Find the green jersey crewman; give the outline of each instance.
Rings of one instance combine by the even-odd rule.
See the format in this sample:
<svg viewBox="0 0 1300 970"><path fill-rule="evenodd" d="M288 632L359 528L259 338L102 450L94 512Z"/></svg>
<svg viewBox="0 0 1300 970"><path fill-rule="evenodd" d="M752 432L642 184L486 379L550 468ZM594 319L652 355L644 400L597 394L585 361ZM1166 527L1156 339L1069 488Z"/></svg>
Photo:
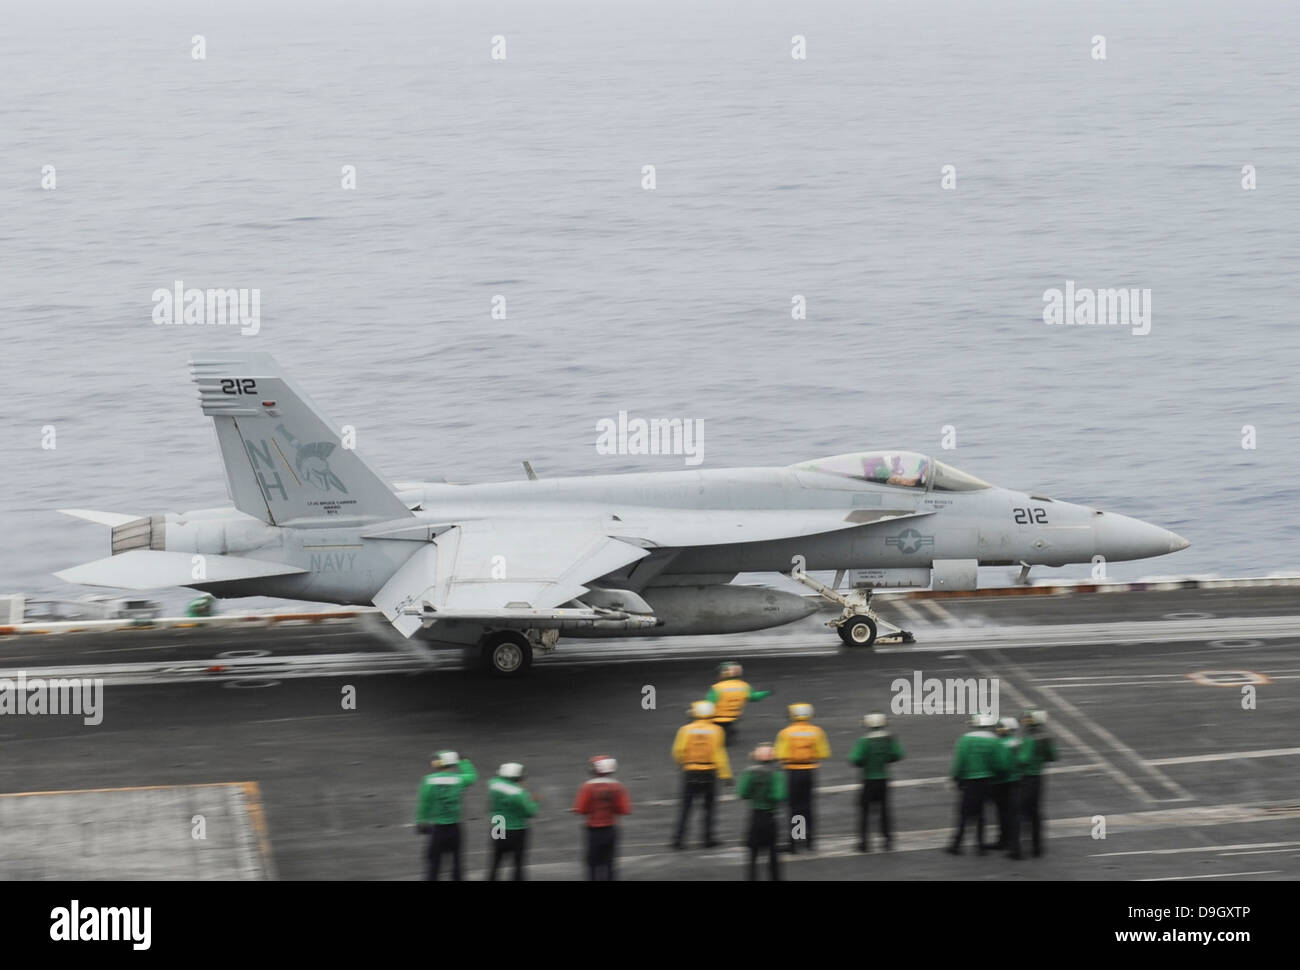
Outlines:
<svg viewBox="0 0 1300 970"><path fill-rule="evenodd" d="M752 881L757 879L758 858L761 852L767 851L771 880L780 880L776 831L776 813L779 807L788 797L788 788L785 773L775 766L775 750L771 744L762 744L755 749L752 755L754 765L743 772L737 786L738 797L749 801L751 810L747 841L749 851L748 878Z"/></svg>
<svg viewBox="0 0 1300 970"><path fill-rule="evenodd" d="M1043 855L1041 809L1043 785L1043 773L1046 763L1056 761L1058 756L1054 742L1046 733L1047 714L1039 709L1029 709L1021 715L1021 724L1025 731L1019 753L1023 774L1021 785L1021 812L1029 828L1029 832L1034 858Z"/></svg>
<svg viewBox="0 0 1300 970"><path fill-rule="evenodd" d="M524 768L520 763L501 764L496 776L489 783L489 817L492 848L489 881L495 881L499 865L506 855L514 855L516 882L523 879L524 858L530 818L538 812L537 802L523 785Z"/></svg>
<svg viewBox="0 0 1300 970"><path fill-rule="evenodd" d="M444 854L451 854L451 879L458 881L462 879L460 825L462 813L462 794L464 789L478 779L472 762L453 751L438 751L431 761L434 771L424 777L418 794L416 816L417 830L430 836L428 845L426 879L433 881L438 879L441 859Z"/></svg>
<svg viewBox="0 0 1300 970"><path fill-rule="evenodd" d="M869 811L872 804L879 804L881 829L886 850L892 849L892 830L888 799L889 765L903 759L904 753L900 741L887 730L887 719L883 713L870 713L862 720L867 733L858 739L849 756L849 763L861 768L863 781L858 808L858 852L870 851L869 830Z"/></svg>
<svg viewBox="0 0 1300 970"><path fill-rule="evenodd" d="M959 739L955 748L951 771L951 776L960 790L958 826L952 842L945 850L952 854L960 854L962 841L967 824L974 819L978 852L982 856L987 848L984 839L984 806L989 797L992 780L998 773L1006 770L1007 750L999 741L993 730L997 722L992 713L972 716L971 729Z"/></svg>
<svg viewBox="0 0 1300 970"><path fill-rule="evenodd" d="M1020 815L1020 784L1023 771L1020 756L1021 739L1017 735L1017 722L1015 718L1007 717L999 720L996 732L999 742L1006 749L1008 757L1002 770L995 776L992 786L992 799L996 807L999 823L999 839L994 848L1007 850L1011 859L1022 860L1019 819Z"/></svg>

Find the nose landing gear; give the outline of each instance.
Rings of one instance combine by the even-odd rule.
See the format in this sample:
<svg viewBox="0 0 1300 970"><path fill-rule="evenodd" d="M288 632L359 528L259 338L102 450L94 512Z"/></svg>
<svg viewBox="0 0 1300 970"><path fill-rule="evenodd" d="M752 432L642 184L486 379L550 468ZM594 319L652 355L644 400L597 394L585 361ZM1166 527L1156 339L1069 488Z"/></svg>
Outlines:
<svg viewBox="0 0 1300 970"><path fill-rule="evenodd" d="M841 614L826 624L836 630L843 643L850 648L871 648L875 643L878 636L903 643L915 643L915 638L910 632L893 625L878 615L870 606L873 591L869 589L857 589L841 592L810 577L799 569L790 574L792 578L811 588L824 598L842 608Z"/></svg>

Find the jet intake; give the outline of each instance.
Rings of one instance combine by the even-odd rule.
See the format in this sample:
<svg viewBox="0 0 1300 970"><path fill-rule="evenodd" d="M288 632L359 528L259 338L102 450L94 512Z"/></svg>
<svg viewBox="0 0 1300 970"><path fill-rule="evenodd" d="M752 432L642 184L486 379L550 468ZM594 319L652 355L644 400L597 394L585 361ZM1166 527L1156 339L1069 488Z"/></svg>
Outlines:
<svg viewBox="0 0 1300 970"><path fill-rule="evenodd" d="M932 566L932 589L937 590L975 590L977 587L978 559L961 559L959 560L934 560Z"/></svg>

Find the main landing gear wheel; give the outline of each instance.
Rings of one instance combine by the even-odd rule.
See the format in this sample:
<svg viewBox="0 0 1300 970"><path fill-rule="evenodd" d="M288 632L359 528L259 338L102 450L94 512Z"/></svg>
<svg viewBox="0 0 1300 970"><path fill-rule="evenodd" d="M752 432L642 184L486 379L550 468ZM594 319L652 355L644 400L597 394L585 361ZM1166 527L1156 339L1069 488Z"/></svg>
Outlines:
<svg viewBox="0 0 1300 970"><path fill-rule="evenodd" d="M855 647L870 648L875 642L877 635L877 625L873 619L864 615L854 615L844 622L838 629L839 636L847 647Z"/></svg>
<svg viewBox="0 0 1300 970"><path fill-rule="evenodd" d="M481 658L483 666L489 674L499 677L518 677L524 675L532 664L532 648L524 634L516 631L501 631L487 636L481 647Z"/></svg>

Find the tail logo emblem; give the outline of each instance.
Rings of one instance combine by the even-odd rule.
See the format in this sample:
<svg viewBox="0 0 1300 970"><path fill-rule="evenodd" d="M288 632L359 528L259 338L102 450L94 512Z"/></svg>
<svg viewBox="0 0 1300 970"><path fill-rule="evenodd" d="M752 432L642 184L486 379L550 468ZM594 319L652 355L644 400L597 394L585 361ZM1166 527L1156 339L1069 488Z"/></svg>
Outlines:
<svg viewBox="0 0 1300 970"><path fill-rule="evenodd" d="M296 451L294 462L300 480L326 492L335 490L347 495L347 489L330 468L328 458L335 449L335 443L327 441L300 444L282 423L275 428Z"/></svg>

